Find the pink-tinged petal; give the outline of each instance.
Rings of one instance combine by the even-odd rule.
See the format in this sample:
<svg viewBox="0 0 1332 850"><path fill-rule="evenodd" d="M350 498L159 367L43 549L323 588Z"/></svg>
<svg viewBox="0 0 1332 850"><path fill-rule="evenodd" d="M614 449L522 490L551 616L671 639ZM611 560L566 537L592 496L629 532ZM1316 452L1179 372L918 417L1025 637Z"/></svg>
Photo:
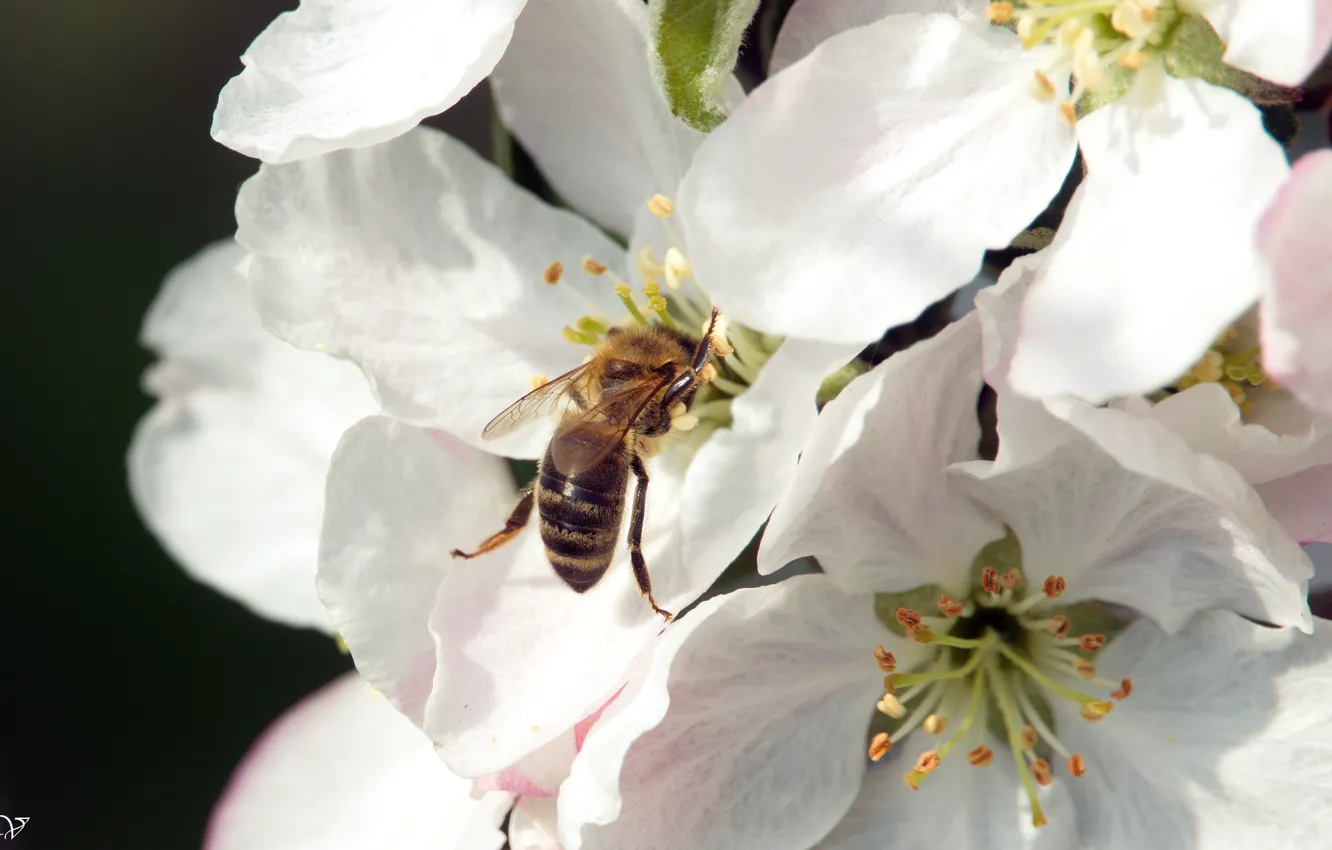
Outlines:
<svg viewBox="0 0 1332 850"><path fill-rule="evenodd" d="M887 327L914 319L927 305L974 278L986 248L1004 247L1047 204L1066 174L1076 149L1073 135L1049 105L1037 102L1026 89L1034 69L1048 57L1039 51L1023 51L1012 32L966 25L949 14L894 16L832 36L806 57L760 85L700 147L681 187L678 205L693 267L719 307L739 321L768 332L845 343L876 340Z"/></svg>
<svg viewBox="0 0 1332 850"><path fill-rule="evenodd" d="M1225 46L1223 58L1226 63L1282 85L1295 86L1302 82L1318 65L1332 43L1332 2L1328 0L1188 0L1214 27Z"/></svg>
<svg viewBox="0 0 1332 850"><path fill-rule="evenodd" d="M758 554L761 571L771 572L800 557L815 557L828 575L848 592L901 591L934 582L959 594L966 589L973 557L986 543L1004 536L1004 530L945 470L953 462L975 459L980 435L974 412L981 386L981 346L977 319L973 314L948 327L937 336L897 354L851 384L823 410L802 455L793 484L773 512Z"/></svg>
<svg viewBox="0 0 1332 850"><path fill-rule="evenodd" d="M1307 582L1313 571L1307 556L1267 512L1257 493L1230 466L1189 448L1182 438L1157 423L1124 412L1077 403L1054 415L1030 400L1001 392L998 403L999 441L1005 443L1009 404L1022 406L1021 423L1042 415L1046 420L1042 442L1021 441L1022 451L1011 450L1005 462L958 464L969 492L1015 532L1022 545L1024 572L1034 576L1060 575L1066 578L1068 602L1098 598L1133 607L1174 633L1196 612L1213 608L1231 610L1262 621L1308 629Z"/></svg>
<svg viewBox="0 0 1332 850"><path fill-rule="evenodd" d="M278 16L240 58L246 69L223 88L213 119L212 137L242 153L270 162L294 161L344 148L362 147L388 140L414 127L422 119L447 109L482 80L503 54L525 0L369 0L302 0L298 9Z"/></svg>
<svg viewBox="0 0 1332 850"><path fill-rule="evenodd" d="M805 57L825 40L845 30L875 22L889 15L917 13L942 13L951 14L965 20L985 21L986 0L798 0L787 13L782 23L768 67L768 74L772 75Z"/></svg>
<svg viewBox="0 0 1332 850"><path fill-rule="evenodd" d="M1309 405L1332 417L1332 308L1332 150L1321 150L1306 155L1297 162L1265 213L1258 227L1258 246L1271 268L1271 290L1265 294L1260 315L1263 349L1263 364L1267 372Z"/></svg>
<svg viewBox="0 0 1332 850"><path fill-rule="evenodd" d="M443 434L416 429L386 417L370 417L350 428L336 450L328 476L326 508L319 556L318 593L365 679L417 724L421 722L436 665L435 646L427 626L439 584L457 565L448 555L453 548L478 543L513 504L513 487L507 468L499 458L479 453Z"/></svg>
<svg viewBox="0 0 1332 850"><path fill-rule="evenodd" d="M672 115L649 71L646 35L647 9L640 0L531 0L516 28L512 45L490 79L503 121L529 151L562 200L612 231L627 236L632 232L635 217L653 193L673 194L704 134L691 130ZM728 91L731 102L738 102L744 94L732 78Z"/></svg>
<svg viewBox="0 0 1332 850"><path fill-rule="evenodd" d="M1117 395L1149 392L1171 382L1193 364L1219 333L1258 299L1265 271L1252 239L1260 213L1288 171L1281 147L1264 131L1258 110L1240 95L1195 79L1160 78L1143 70L1134 91L1078 122L1078 135L1089 172L1076 192L1022 309L1020 337L1008 380L1017 391L1037 398L1073 394L1097 403Z"/></svg>
<svg viewBox="0 0 1332 850"><path fill-rule="evenodd" d="M1178 636L1168 637L1148 621L1138 621L1097 655L1098 674L1115 680L1131 677L1133 693L1100 722L1090 725L1079 718L1076 704L1051 697L1057 732L1069 749L1083 754L1087 774L1063 782L1076 805L1082 846L1118 850L1152 847L1242 848L1249 847L1309 848L1332 846L1328 802L1332 794L1332 622L1316 620L1312 635L1254 624L1226 611L1197 616Z"/></svg>
<svg viewBox="0 0 1332 850"><path fill-rule="evenodd" d="M747 848L808 847L827 833L852 803L865 768L869 718L882 691L882 677L873 660L873 647L883 643L907 667L921 657L918 645L902 643L873 616L872 596L844 594L824 576L800 576L771 586L739 591L701 604L655 647L636 693L618 700L591 732L559 797L560 834L566 850L644 846L645 836L671 837L669 846Z"/></svg>
<svg viewBox="0 0 1332 850"><path fill-rule="evenodd" d="M505 841L499 828L513 796L491 792L474 799L468 781L452 775L437 759L426 737L353 673L330 684L291 709L262 735L236 770L211 817L204 846L210 850L404 850L498 850Z"/></svg>
<svg viewBox="0 0 1332 850"><path fill-rule="evenodd" d="M479 435L489 419L530 390L533 375L556 376L580 363L587 350L563 340L561 329L587 313L617 318L625 312L606 277L591 278L579 269L580 256L589 254L614 267L623 250L584 219L546 205L458 142L434 130L421 128L385 144L287 165L265 166L243 186L237 204L238 240L253 252L249 273L266 327L299 347L324 350L357 363L369 377L386 412L416 424L437 427L481 448L517 456L536 457L550 438L548 425L521 430L502 440L482 445ZM553 287L542 279L551 262L563 263L563 278Z"/></svg>
<svg viewBox="0 0 1332 850"><path fill-rule="evenodd" d="M563 850L558 840L557 815L557 802L552 796L542 798L521 798L517 803L510 818L509 831L509 850Z"/></svg>
<svg viewBox="0 0 1332 850"><path fill-rule="evenodd" d="M1258 485L1257 489L1267 509L1292 537L1302 543L1313 542L1332 542L1332 464L1309 469L1297 474Z"/></svg>
<svg viewBox="0 0 1332 850"><path fill-rule="evenodd" d="M329 620L315 592L315 574L325 475L341 431L376 408L364 379L351 365L320 354L298 351L263 331L238 266L245 252L231 240L211 246L172 272L147 315L141 339L163 359L145 375L145 385L161 401L137 426L128 459L130 490L145 523L191 576L244 603L259 614L289 624L329 630Z"/></svg>

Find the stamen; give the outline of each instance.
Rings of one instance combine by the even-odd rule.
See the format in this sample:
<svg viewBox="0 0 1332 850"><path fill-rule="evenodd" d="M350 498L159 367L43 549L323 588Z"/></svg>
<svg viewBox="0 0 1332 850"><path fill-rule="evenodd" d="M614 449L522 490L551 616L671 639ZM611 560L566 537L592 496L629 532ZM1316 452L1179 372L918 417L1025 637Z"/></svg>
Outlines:
<svg viewBox="0 0 1332 850"><path fill-rule="evenodd" d="M874 650L873 653L880 670L887 673L893 673L896 669L896 660L893 654L885 649L882 645L877 645Z"/></svg>
<svg viewBox="0 0 1332 850"><path fill-rule="evenodd" d="M1010 2L990 2L987 8L988 16L991 22L1000 25L1009 23L1012 19L1014 15L1014 5Z"/></svg>
<svg viewBox="0 0 1332 850"><path fill-rule="evenodd" d="M1053 781L1053 773L1049 764L1045 759L1038 757L1032 761L1030 767L1036 782L1042 786L1048 787Z"/></svg>
<svg viewBox="0 0 1332 850"><path fill-rule="evenodd" d="M1121 680L1119 689L1111 693L1110 696L1117 701L1121 701L1127 698L1132 692L1133 686L1130 678L1125 678Z"/></svg>
<svg viewBox="0 0 1332 850"><path fill-rule="evenodd" d="M892 674L886 678L891 678L896 686L900 687L925 682L940 681L965 678L973 672L988 655L988 648L997 645L1002 647L1002 642L995 639L993 631L987 631L986 636L980 649L973 653L966 663L958 667L939 671L932 671L920 673Z"/></svg>
<svg viewBox="0 0 1332 850"><path fill-rule="evenodd" d="M879 732L873 736L869 746L868 753L869 757L872 761L877 762L891 750L892 744L888 734L883 732Z"/></svg>
<svg viewBox="0 0 1332 850"><path fill-rule="evenodd" d="M895 695L891 693L885 693L876 704L876 709L886 715L895 719L900 719L906 715L907 709Z"/></svg>
<svg viewBox="0 0 1332 850"><path fill-rule="evenodd" d="M590 316L583 316L578 319L575 325L577 329L589 334L600 335L604 335L609 329L609 324Z"/></svg>
<svg viewBox="0 0 1332 850"><path fill-rule="evenodd" d="M1030 752L1039 739L1036 729L1029 725L1022 729L1019 737L1021 749L1025 752Z"/></svg>
<svg viewBox="0 0 1332 850"><path fill-rule="evenodd" d="M562 335L565 340L577 344L586 345L594 347L599 345L599 338L594 335L580 331L566 325L562 330Z"/></svg>
<svg viewBox="0 0 1332 850"><path fill-rule="evenodd" d="M1134 71L1139 70L1144 67L1147 61L1147 55L1140 51L1132 51L1118 58L1115 63L1119 67Z"/></svg>
<svg viewBox="0 0 1332 850"><path fill-rule="evenodd" d="M1018 586L1021 580L1021 574L1018 569L1013 568L998 578L1000 584L1004 589L1013 590Z"/></svg>
<svg viewBox="0 0 1332 850"><path fill-rule="evenodd" d="M896 619L899 624L907 628L919 626L921 622L921 614L911 609L903 608L898 608L896 612Z"/></svg>
<svg viewBox="0 0 1332 850"><path fill-rule="evenodd" d="M1085 774L1085 763L1082 756L1078 753L1074 753L1067 758L1067 768L1070 774L1079 778Z"/></svg>
<svg viewBox="0 0 1332 850"><path fill-rule="evenodd" d="M1084 634L1078 638L1078 645L1082 652L1092 653L1098 651L1105 645L1106 637L1104 634Z"/></svg>
<svg viewBox="0 0 1332 850"><path fill-rule="evenodd" d="M975 748L967 754L967 759L970 764L977 767L988 765L993 761L994 755L992 749L983 745Z"/></svg>
<svg viewBox="0 0 1332 850"><path fill-rule="evenodd" d="M543 281L549 285L554 285L558 283L563 273L564 267L561 262L556 261L551 263L545 270L543 274Z"/></svg>
<svg viewBox="0 0 1332 850"><path fill-rule="evenodd" d="M991 690L1002 716L1016 770L1027 794L1032 810L1032 823L1034 827L1044 826L1046 822L1035 785L1020 746L1016 714L1007 692L1006 684L1001 676L989 676ZM1001 651L1006 647L1000 642ZM1006 651L1005 655L1012 656Z"/></svg>
<svg viewBox="0 0 1332 850"><path fill-rule="evenodd" d="M1063 594L1066 589L1066 582L1062 576L1051 575L1046 578L1042 587L1042 591L1047 598L1054 599Z"/></svg>
<svg viewBox="0 0 1332 850"><path fill-rule="evenodd" d="M700 381L706 383L716 383L718 378L718 374L714 365L709 362L697 373Z"/></svg>
<svg viewBox="0 0 1332 850"><path fill-rule="evenodd" d="M594 276L599 276L607 271L607 266L597 261L589 255L584 255L580 260L580 266L585 273Z"/></svg>
<svg viewBox="0 0 1332 850"><path fill-rule="evenodd" d="M647 203L648 210L655 216L659 218L664 219L671 217L674 212L674 207L670 199L661 194L654 194Z"/></svg>
<svg viewBox="0 0 1332 850"><path fill-rule="evenodd" d="M1085 703L1080 707L1079 713L1082 718L1088 722L1098 722L1113 709L1113 704L1105 701L1093 700L1093 701Z"/></svg>
<svg viewBox="0 0 1332 850"><path fill-rule="evenodd" d="M692 277L692 267L685 255L674 245L666 250L664 265L664 275L668 286L674 290L679 290L683 279Z"/></svg>
<svg viewBox="0 0 1332 850"><path fill-rule="evenodd" d="M1057 638L1062 639L1067 635L1071 628L1071 623L1068 617L1062 614L1058 614L1051 617L1048 621L1046 627L1047 631Z"/></svg>
<svg viewBox="0 0 1332 850"><path fill-rule="evenodd" d="M943 733L947 726L947 717L932 713L927 716L923 723L923 727L926 732L932 735L938 735Z"/></svg>
<svg viewBox="0 0 1332 850"><path fill-rule="evenodd" d="M713 348L716 355L728 359L735 351L728 339L727 332L730 326L726 315L718 313L715 324L713 324L711 317L702 324L701 333L706 333L711 329ZM753 378L752 374L748 379L752 382Z"/></svg>
<svg viewBox="0 0 1332 850"><path fill-rule="evenodd" d="M915 626L906 626L906 636L913 641L924 644L929 644L937 640L942 643L946 643L947 639L941 636L936 636L929 626L923 624Z"/></svg>
<svg viewBox="0 0 1332 850"><path fill-rule="evenodd" d="M1002 589L1000 584L998 571L994 568L989 566L984 566L981 570L981 585L983 590L992 595L998 595Z"/></svg>
<svg viewBox="0 0 1332 850"><path fill-rule="evenodd" d="M1070 102L1066 101L1059 104L1057 107L1058 114L1067 126L1072 127L1076 126L1077 117L1075 106Z"/></svg>
<svg viewBox="0 0 1332 850"><path fill-rule="evenodd" d="M1036 709L1023 683L1018 682L1013 684L1013 692L1022 715L1030 725L1047 743L1055 753L1067 758L1070 754L1068 749L1049 727Z"/></svg>
<svg viewBox="0 0 1332 850"><path fill-rule="evenodd" d="M626 284L621 281L617 281L614 286L613 289L635 321L643 325L649 325L647 318L643 316L633 298L632 290Z"/></svg>
<svg viewBox="0 0 1332 850"><path fill-rule="evenodd" d="M1065 686L1056 681L1029 660L1002 641L998 641L994 645L1005 657L1029 676L1054 693L1078 703L1085 709L1089 705L1095 704L1101 716L1109 712L1111 704L1105 701Z"/></svg>
<svg viewBox="0 0 1332 850"><path fill-rule="evenodd" d="M532 390L537 389L549 382L549 379L545 373L538 373L531 378L529 383Z"/></svg>
<svg viewBox="0 0 1332 850"><path fill-rule="evenodd" d="M1039 101L1044 102L1048 102L1054 98L1056 91L1055 86L1048 76L1037 69L1029 82L1027 87L1030 94Z"/></svg>
<svg viewBox="0 0 1332 850"><path fill-rule="evenodd" d="M927 775L935 770L941 762L941 758L938 752L933 750L929 750L921 754L916 763L915 770L925 775Z"/></svg>
<svg viewBox="0 0 1332 850"><path fill-rule="evenodd" d="M938 610L946 617L955 618L963 613L965 606L961 601L952 598L946 593L941 593L938 602Z"/></svg>
<svg viewBox="0 0 1332 850"><path fill-rule="evenodd" d="M1072 660L1072 665L1076 673L1080 676L1086 679L1092 679L1096 677L1096 670L1095 665L1090 661L1080 657Z"/></svg>

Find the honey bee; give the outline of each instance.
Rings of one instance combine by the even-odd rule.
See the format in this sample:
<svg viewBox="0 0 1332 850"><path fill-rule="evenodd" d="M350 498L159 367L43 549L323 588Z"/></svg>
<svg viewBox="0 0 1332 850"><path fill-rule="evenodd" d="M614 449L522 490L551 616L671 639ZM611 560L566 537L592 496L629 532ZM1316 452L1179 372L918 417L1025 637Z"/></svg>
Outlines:
<svg viewBox="0 0 1332 850"><path fill-rule="evenodd" d="M659 325L612 328L586 363L533 390L494 418L483 430L482 439L496 439L527 423L563 409L534 481L526 487L502 530L488 537L474 552L452 551L454 558L472 558L498 548L513 539L528 523L534 503L538 509L541 537L554 572L576 592L583 593L599 581L611 564L622 519L630 471L637 480L627 540L637 591L668 622L674 615L656 605L641 548L648 478L644 458L651 440L670 431L673 418L686 412L693 401L713 353L713 335L719 314L714 308L706 332L696 341L673 329Z"/></svg>

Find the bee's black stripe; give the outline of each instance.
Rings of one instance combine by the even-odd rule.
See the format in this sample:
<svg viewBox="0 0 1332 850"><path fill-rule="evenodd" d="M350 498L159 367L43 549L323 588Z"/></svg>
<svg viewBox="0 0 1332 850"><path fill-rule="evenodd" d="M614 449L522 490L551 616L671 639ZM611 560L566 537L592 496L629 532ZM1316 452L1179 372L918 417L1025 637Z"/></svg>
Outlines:
<svg viewBox="0 0 1332 850"><path fill-rule="evenodd" d="M540 486L544 490L562 495L568 500L585 503L602 508L615 508L623 503L623 487L622 483L618 493L607 493L581 486L570 481L562 474L557 471L543 468L540 478Z"/></svg>

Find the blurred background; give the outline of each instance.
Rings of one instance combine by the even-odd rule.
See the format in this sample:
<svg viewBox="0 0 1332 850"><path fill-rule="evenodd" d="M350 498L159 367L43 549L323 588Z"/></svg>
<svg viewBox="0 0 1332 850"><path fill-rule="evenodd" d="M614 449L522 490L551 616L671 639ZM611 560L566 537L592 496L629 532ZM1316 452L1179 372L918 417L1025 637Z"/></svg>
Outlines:
<svg viewBox="0 0 1332 850"><path fill-rule="evenodd" d="M129 501L123 459L134 424L151 404L137 384L151 357L136 342L141 319L167 270L206 244L233 234L233 194L256 164L214 143L207 135L217 91L240 67L238 58L255 34L296 0L5 0L0 5L0 157L5 169L2 281L12 303L3 337L7 406L3 423L12 498L4 499L0 712L0 814L32 819L13 847L76 848L129 845L148 850L198 847L210 808L251 741L283 710L351 666L326 637L269 623L184 576L143 528ZM489 107L483 90L435 122L483 150L490 140ZM1325 113L1305 128L1324 139Z"/></svg>

